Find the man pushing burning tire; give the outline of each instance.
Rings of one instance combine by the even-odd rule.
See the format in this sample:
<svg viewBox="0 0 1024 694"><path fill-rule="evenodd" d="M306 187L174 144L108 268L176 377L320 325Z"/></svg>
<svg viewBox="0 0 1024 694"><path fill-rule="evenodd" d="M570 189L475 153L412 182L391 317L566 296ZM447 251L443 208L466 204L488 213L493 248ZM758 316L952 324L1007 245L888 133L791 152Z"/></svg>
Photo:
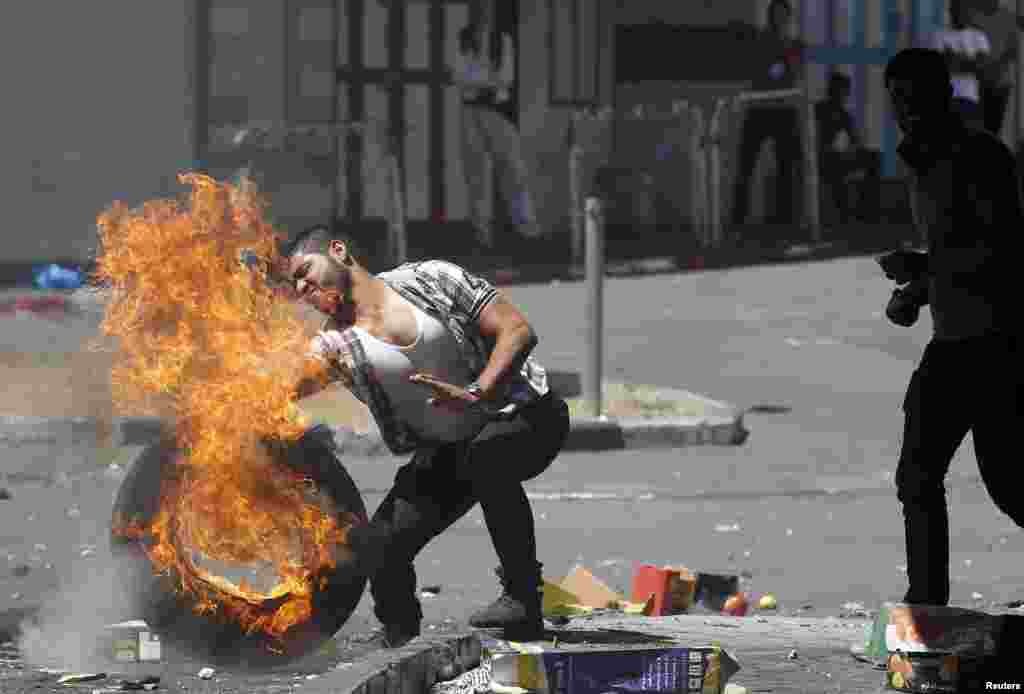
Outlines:
<svg viewBox="0 0 1024 694"><path fill-rule="evenodd" d="M468 623L475 628L503 630L505 638L523 641L543 638L541 565L537 561L533 513L522 484L545 471L563 447L569 428L568 405L548 387L544 369L529 356L538 340L523 314L485 280L440 259L411 263L374 276L358 263L350 240L334 238L325 228L316 227L295 237L285 252L287 277L300 297L328 317L311 345L311 356L327 363L329 378L305 378L297 387L300 397L311 395L328 383L340 381L369 408L389 449L396 455L412 453L412 460L399 469L393 487L368 523L351 529L347 541L369 579L377 617L383 623L382 646L399 647L419 635L422 612L416 593L415 557L428 542L480 503L500 564L498 575L504 590L495 602L472 615Z"/></svg>

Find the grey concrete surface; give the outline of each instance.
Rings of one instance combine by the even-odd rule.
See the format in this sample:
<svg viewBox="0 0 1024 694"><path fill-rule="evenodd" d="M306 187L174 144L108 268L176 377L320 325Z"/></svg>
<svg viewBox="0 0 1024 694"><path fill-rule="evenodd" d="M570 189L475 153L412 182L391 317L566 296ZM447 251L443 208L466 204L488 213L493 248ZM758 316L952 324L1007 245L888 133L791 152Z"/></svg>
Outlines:
<svg viewBox="0 0 1024 694"><path fill-rule="evenodd" d="M534 500L539 552L546 574L556 580L581 561L614 586L628 590L634 561L682 563L695 569L743 572L746 590L776 594L782 615L821 618L838 615L844 602L855 601L869 606L901 597L905 587L902 521L892 482L902 426L900 406L908 378L929 336L929 317L910 330L888 325L881 313L891 289L870 257L826 262L677 275L609 279L606 288L606 378L703 392L744 408L759 405L781 406L782 414L746 414L750 439L742 446L565 453L526 489ZM979 479L971 446L963 445L954 460L948 482L952 529L953 603L982 606L1022 598L1024 535L992 506ZM498 586L491 569L497 562L478 508L429 545L417 561L420 583L442 585L439 596L422 600L428 625L461 624L472 610L496 597ZM537 355L550 369L582 369L585 289L581 283L563 283L509 287L509 297L523 308L541 335ZM0 501L1 550L25 562L44 526L54 536L89 535L63 518L65 498L49 496L54 490L12 487L13 500ZM388 489L399 459L355 458L345 461L372 511ZM79 502L97 505L95 528L100 531L113 488L97 491L90 502L83 482ZM341 637L375 625L368 595ZM1 577L0 610L12 606L7 580ZM36 526L24 520L33 510L53 522ZM721 642L727 649L734 630L722 628ZM984 407L984 403L949 403L955 407Z"/></svg>

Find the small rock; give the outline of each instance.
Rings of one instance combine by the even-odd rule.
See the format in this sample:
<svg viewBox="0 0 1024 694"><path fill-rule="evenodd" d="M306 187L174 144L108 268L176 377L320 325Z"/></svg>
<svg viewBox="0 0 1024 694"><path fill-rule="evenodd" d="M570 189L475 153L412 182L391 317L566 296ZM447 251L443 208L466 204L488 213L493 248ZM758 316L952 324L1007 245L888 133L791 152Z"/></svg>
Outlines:
<svg viewBox="0 0 1024 694"><path fill-rule="evenodd" d="M791 660L795 660L799 657L797 652L796 650L792 650L787 654L787 659Z"/></svg>
<svg viewBox="0 0 1024 694"><path fill-rule="evenodd" d="M197 674L198 678L205 680L209 680L213 678L215 674L215 669L208 667L203 667Z"/></svg>

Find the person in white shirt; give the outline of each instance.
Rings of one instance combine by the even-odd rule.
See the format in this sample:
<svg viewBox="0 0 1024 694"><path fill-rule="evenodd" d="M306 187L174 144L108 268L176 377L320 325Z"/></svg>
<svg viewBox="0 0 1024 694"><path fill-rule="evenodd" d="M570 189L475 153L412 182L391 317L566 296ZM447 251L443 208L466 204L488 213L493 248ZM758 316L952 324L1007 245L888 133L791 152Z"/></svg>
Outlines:
<svg viewBox="0 0 1024 694"><path fill-rule="evenodd" d="M458 49L452 78L462 91L462 162L470 203L471 219L481 242L488 247L494 246L494 216L491 207L490 171L493 165L501 195L519 232L530 239L543 235L536 218L530 184L531 174L523 156L518 123L519 102L517 92L515 41L510 31L517 22L513 12L506 10L510 3L484 1L470 4L471 19L459 34ZM494 17L489 9L495 5L507 11Z"/></svg>
<svg viewBox="0 0 1024 694"><path fill-rule="evenodd" d="M983 129L985 124L983 106L981 100L981 83L979 77L991 54L991 46L985 33L967 25L968 9L963 0L953 0L949 7L951 31L938 31L931 36L930 47L943 53L947 58L952 79L954 105L957 111L968 126Z"/></svg>

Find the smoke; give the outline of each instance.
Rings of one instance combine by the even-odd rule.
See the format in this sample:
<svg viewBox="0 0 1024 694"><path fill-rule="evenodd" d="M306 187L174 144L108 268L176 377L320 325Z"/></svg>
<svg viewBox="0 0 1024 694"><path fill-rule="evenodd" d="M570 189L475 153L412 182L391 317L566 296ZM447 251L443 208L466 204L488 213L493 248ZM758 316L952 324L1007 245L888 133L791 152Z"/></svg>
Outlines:
<svg viewBox="0 0 1024 694"><path fill-rule="evenodd" d="M130 565L105 553L98 553L87 561L82 561L74 565L58 590L46 600L37 614L22 624L19 648L25 661L32 666L52 668L74 672L105 672L111 663L102 656L102 647L107 625L139 617L138 605L129 604L134 593L127 588L132 569Z"/></svg>

